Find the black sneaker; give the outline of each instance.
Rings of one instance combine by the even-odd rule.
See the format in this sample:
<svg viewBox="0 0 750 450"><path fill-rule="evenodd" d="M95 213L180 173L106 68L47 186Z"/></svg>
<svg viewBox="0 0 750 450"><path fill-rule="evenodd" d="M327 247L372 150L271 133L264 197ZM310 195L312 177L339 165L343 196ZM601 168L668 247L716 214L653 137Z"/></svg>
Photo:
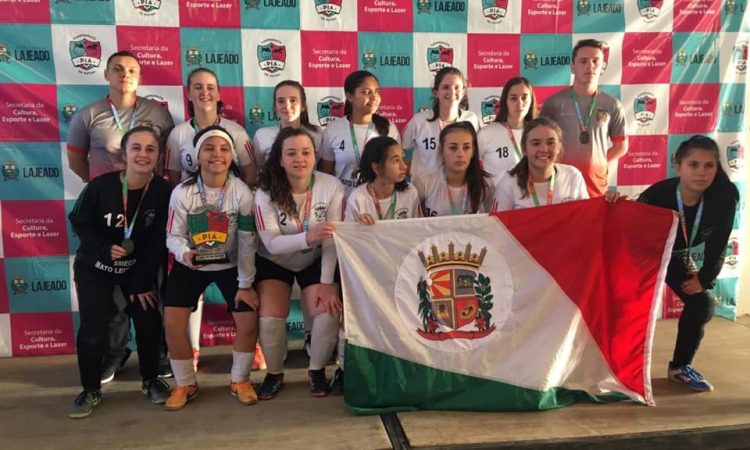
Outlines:
<svg viewBox="0 0 750 450"><path fill-rule="evenodd" d="M315 397L322 397L326 396L329 392L329 383L325 375L325 369L319 369L317 370L309 370L308 373L311 395Z"/></svg>
<svg viewBox="0 0 750 450"><path fill-rule="evenodd" d="M99 390L88 390L88 389L81 392L76 398L73 405L68 414L69 418L74 419L78 419L87 417L93 412L93 408L101 402L101 394Z"/></svg>
<svg viewBox="0 0 750 450"><path fill-rule="evenodd" d="M147 396L152 403L157 404L164 404L166 400L170 395L171 389L167 383L161 379L157 378L152 380L147 380L142 383L142 393Z"/></svg>
<svg viewBox="0 0 750 450"><path fill-rule="evenodd" d="M260 388L258 392L258 398L261 400L270 400L280 391L284 384L284 374L275 374L267 373Z"/></svg>
<svg viewBox="0 0 750 450"><path fill-rule="evenodd" d="M335 395L343 395L344 391L344 372L342 368L337 368L334 377L331 382L330 387L330 392Z"/></svg>
<svg viewBox="0 0 750 450"><path fill-rule="evenodd" d="M105 366L102 373L101 383L104 384L111 382L114 378L117 373L123 368L130 356L132 352L129 348L125 347L125 352L121 360L112 364Z"/></svg>
<svg viewBox="0 0 750 450"><path fill-rule="evenodd" d="M158 378L172 378L174 377L169 360L163 360L159 362L158 369L157 374L158 372Z"/></svg>

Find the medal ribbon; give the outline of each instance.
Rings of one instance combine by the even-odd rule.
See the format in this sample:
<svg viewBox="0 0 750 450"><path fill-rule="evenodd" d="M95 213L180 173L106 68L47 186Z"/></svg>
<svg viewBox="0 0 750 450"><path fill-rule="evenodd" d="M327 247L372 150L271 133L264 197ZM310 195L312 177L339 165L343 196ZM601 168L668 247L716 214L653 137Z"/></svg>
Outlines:
<svg viewBox="0 0 750 450"><path fill-rule="evenodd" d="M197 122L194 117L190 121L190 123L191 127L197 132L201 130L203 128L199 128ZM214 122L213 125L220 125L221 120L221 116L216 115L218 116L217 117Z"/></svg>
<svg viewBox="0 0 750 450"><path fill-rule="evenodd" d="M582 133L587 131L590 125L593 112L595 108L596 102L596 97L598 93L598 89L592 96L592 101L589 109L587 121L584 125L584 123L580 107L577 101L577 98L575 92L572 87L570 89L571 97L575 106L576 111L580 129Z"/></svg>
<svg viewBox="0 0 750 450"><path fill-rule="evenodd" d="M451 211L451 215L458 215L459 213L456 206L451 194L450 185L448 184L447 177L445 177L446 183L447 194ZM468 189L467 184L463 184L463 197L461 206L461 210L460 214L466 214L467 209L468 193Z"/></svg>
<svg viewBox="0 0 750 450"><path fill-rule="evenodd" d="M376 195L373 187L369 184L368 190L374 202L378 217L379 220L390 219L395 219L395 210L397 199L397 192L394 186L394 190L391 196L390 204L385 216L383 215L380 207L380 203Z"/></svg>
<svg viewBox="0 0 750 450"><path fill-rule="evenodd" d="M522 153L518 145L514 135L510 126L506 124L505 127L513 146L518 159L519 161L522 157Z"/></svg>
<svg viewBox="0 0 750 450"><path fill-rule="evenodd" d="M354 129L354 125L350 124L350 129L352 144L357 166L359 166L361 157L359 148ZM373 122L371 121L368 126L364 141L362 146L364 147L370 138L372 133L373 127Z"/></svg>
<svg viewBox="0 0 750 450"><path fill-rule="evenodd" d="M123 129L122 123L118 112L114 105L108 97L107 100L110 107L111 112L116 123L117 129L122 136L127 130ZM137 101L133 108L133 111L131 116L128 130L133 128L135 125L136 118L138 106Z"/></svg>
<svg viewBox="0 0 750 450"><path fill-rule="evenodd" d="M217 200L214 205L210 207L213 211L217 212L222 212L226 189L229 179L230 175L228 174L224 184L220 192ZM197 179L197 183L202 204L204 207L207 206L207 197L204 185L201 177L198 173Z"/></svg>
<svg viewBox="0 0 750 450"><path fill-rule="evenodd" d="M553 200L554 189L556 169L555 169L550 179L547 195L546 206L551 205ZM533 181L529 177L528 184L528 188L535 206L540 206L540 202L537 194L535 188Z"/></svg>
<svg viewBox="0 0 750 450"><path fill-rule="evenodd" d="M702 216L704 204L704 199L702 196L699 204L694 223L690 234L689 241L688 238L687 227L683 201L682 200L679 183L676 189L676 197L678 208L678 213L682 231L685 241L687 249L687 253L685 258L685 262L688 267L690 267L691 256L690 255L690 250L697 235L697 233Z"/></svg>
<svg viewBox="0 0 750 450"><path fill-rule="evenodd" d="M295 219L297 227L298 233L307 232L309 228L309 221L312 199L312 192L314 184L314 174L308 185L307 189L305 202L304 207L304 215L302 220L300 220L299 215L295 215Z"/></svg>
<svg viewBox="0 0 750 450"><path fill-rule="evenodd" d="M127 213L128 207L128 186L127 177L124 173L121 175L122 193L124 215L123 213L124 221L124 239L130 239L135 225L139 209L145 197L151 182L153 175L150 177L145 186L133 216L132 222L128 225Z"/></svg>

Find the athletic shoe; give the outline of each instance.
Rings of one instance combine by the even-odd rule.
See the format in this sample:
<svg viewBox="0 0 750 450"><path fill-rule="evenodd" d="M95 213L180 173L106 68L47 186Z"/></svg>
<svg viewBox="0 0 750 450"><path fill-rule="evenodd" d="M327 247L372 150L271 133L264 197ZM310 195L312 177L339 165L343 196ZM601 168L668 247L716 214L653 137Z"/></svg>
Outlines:
<svg viewBox="0 0 750 450"><path fill-rule="evenodd" d="M152 380L147 380L142 383L142 393L147 396L152 403L157 404L164 404L168 397L170 397L170 387L164 380L157 378Z"/></svg>
<svg viewBox="0 0 750 450"><path fill-rule="evenodd" d="M85 389L75 398L73 406L68 413L68 417L72 419L78 419L88 417L93 411L94 407L100 404L101 400L101 394L99 390L95 390Z"/></svg>
<svg viewBox="0 0 750 450"><path fill-rule="evenodd" d="M687 364L678 368L668 370L668 378L673 381L683 383L693 390L704 392L705 391L712 391L713 387L709 382L704 379L702 375L688 364Z"/></svg>
<svg viewBox="0 0 750 450"><path fill-rule="evenodd" d="M280 390L284 384L284 373L276 374L267 373L260 388L258 392L258 398L261 400L269 400L273 398Z"/></svg>
<svg viewBox="0 0 750 450"><path fill-rule="evenodd" d="M258 402L258 397L252 385L249 381L243 381L241 382L231 383L230 388L231 394L237 398L243 405L252 405Z"/></svg>
<svg viewBox="0 0 750 450"><path fill-rule="evenodd" d="M193 368L195 370L193 371L197 373L199 364L200 352L201 351L197 348L192 348L193 364Z"/></svg>
<svg viewBox="0 0 750 450"><path fill-rule="evenodd" d="M256 344L253 363L252 368L253 371L262 370L266 370L267 369L265 358L260 345Z"/></svg>
<svg viewBox="0 0 750 450"><path fill-rule="evenodd" d="M179 410L185 407L188 402L196 398L199 394L198 385L190 385L188 386L178 386L173 389L168 399L165 401L164 406L166 410L173 411Z"/></svg>
<svg viewBox="0 0 750 450"><path fill-rule="evenodd" d="M308 359L311 355L311 333L306 332L305 335L304 348L306 355L307 353Z"/></svg>
<svg viewBox="0 0 750 450"><path fill-rule="evenodd" d="M311 395L315 397L322 397L326 396L329 392L329 383L325 375L325 369L319 369L317 370L309 370L308 373Z"/></svg>
<svg viewBox="0 0 750 450"><path fill-rule="evenodd" d="M125 352L121 360L112 364L105 366L102 373L101 384L105 384L111 382L114 378L117 373L123 368L130 356L132 352L127 346Z"/></svg>
<svg viewBox="0 0 750 450"><path fill-rule="evenodd" d="M343 395L344 391L344 372L342 368L337 368L335 372L334 377L331 382L330 386L330 390L332 394L337 395Z"/></svg>
<svg viewBox="0 0 750 450"><path fill-rule="evenodd" d="M158 377L163 379L168 378L172 378L174 377L169 360L168 359L159 362L158 371Z"/></svg>

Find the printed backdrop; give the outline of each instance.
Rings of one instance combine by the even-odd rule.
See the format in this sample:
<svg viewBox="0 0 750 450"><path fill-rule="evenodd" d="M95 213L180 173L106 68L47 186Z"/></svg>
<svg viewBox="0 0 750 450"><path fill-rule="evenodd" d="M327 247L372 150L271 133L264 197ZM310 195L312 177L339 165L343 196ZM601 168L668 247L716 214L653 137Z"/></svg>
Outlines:
<svg viewBox="0 0 750 450"><path fill-rule="evenodd" d="M367 69L378 75L383 91L380 112L402 128L414 113L429 106L433 73L445 66L456 66L468 76L471 108L487 123L493 120L504 82L520 74L532 80L540 101L570 84L570 53L576 40L595 37L608 44L601 88L622 100L629 126L630 150L612 169L611 185L631 195L672 174L669 158L681 140L694 133L710 134L719 142L725 167L744 193L742 174L746 128L745 101L749 28L745 0L193 0L176 2L155 0L0 0L0 142L3 167L0 187L0 355L35 355L73 352L78 316L70 266L77 243L65 218L83 185L66 166L65 146L70 118L78 109L107 94L103 73L106 56L118 50L129 50L141 58L143 77L139 94L164 103L178 123L185 120L184 76L195 67L209 67L219 75L227 116L243 124L251 135L260 127L278 123L272 108L272 86L284 79L298 79L307 87L310 118L323 126L343 113L343 80L352 70ZM719 314L734 318L740 255L737 237L733 234L716 291ZM232 330L215 297L207 308L203 339L208 344L225 342ZM669 295L663 309L666 316L678 314L681 306ZM290 324L289 332L298 332L298 321Z"/></svg>

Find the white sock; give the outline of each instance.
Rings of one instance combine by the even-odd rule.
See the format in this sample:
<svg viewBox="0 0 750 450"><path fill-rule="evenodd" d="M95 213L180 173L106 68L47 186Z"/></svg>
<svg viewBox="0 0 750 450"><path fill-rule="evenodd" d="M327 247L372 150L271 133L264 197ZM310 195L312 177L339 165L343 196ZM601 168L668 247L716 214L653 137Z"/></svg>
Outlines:
<svg viewBox="0 0 750 450"><path fill-rule="evenodd" d="M323 313L314 317L313 320L311 347L311 353L309 367L310 370L316 370L324 368L329 360L336 345L337 341L339 325L339 315L334 316L327 313Z"/></svg>
<svg viewBox="0 0 750 450"><path fill-rule="evenodd" d="M307 303L301 300L300 301L300 307L303 319L303 323L304 331L306 335L311 333L312 328L313 318L311 317Z"/></svg>
<svg viewBox="0 0 750 450"><path fill-rule="evenodd" d="M170 359L170 363L175 379L177 386L182 386L197 385L197 378L193 368L193 362L192 358L182 360Z"/></svg>
<svg viewBox="0 0 750 450"><path fill-rule="evenodd" d="M192 349L200 350L200 337L202 317L204 303L202 294L198 302L196 310L191 313L189 317L189 338Z"/></svg>
<svg viewBox="0 0 750 450"><path fill-rule="evenodd" d="M233 362L231 370L231 382L234 383L248 381L250 376L255 352L240 352L233 350Z"/></svg>
<svg viewBox="0 0 750 450"><path fill-rule="evenodd" d="M344 371L345 344L346 337L345 332L343 325L339 328L338 332L337 355L339 367Z"/></svg>
<svg viewBox="0 0 750 450"><path fill-rule="evenodd" d="M284 357L286 350L286 320L282 318L266 317L260 317L259 322L259 338L261 347L265 358L267 369L267 373L276 374L283 373Z"/></svg>

